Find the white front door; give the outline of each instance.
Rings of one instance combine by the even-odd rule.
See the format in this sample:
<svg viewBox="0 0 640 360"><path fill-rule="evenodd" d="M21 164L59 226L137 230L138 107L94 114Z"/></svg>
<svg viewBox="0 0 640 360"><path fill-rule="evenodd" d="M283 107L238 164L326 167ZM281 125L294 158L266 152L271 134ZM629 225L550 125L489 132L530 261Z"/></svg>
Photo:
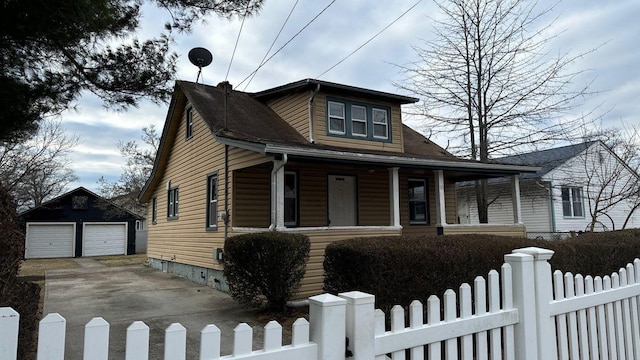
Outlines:
<svg viewBox="0 0 640 360"><path fill-rule="evenodd" d="M329 226L353 226L357 225L356 214L356 185L355 176L328 175L328 206Z"/></svg>

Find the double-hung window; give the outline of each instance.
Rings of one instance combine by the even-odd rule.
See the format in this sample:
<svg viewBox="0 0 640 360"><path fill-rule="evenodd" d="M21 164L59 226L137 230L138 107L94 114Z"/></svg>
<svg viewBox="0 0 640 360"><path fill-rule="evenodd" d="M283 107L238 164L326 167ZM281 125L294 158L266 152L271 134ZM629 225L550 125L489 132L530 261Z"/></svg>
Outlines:
<svg viewBox="0 0 640 360"><path fill-rule="evenodd" d="M168 192L168 198L167 217L170 219L174 219L178 217L179 191L177 187L169 189Z"/></svg>
<svg viewBox="0 0 640 360"><path fill-rule="evenodd" d="M186 127L185 131L186 135L186 139L190 139L193 135L193 111L191 107L189 107L186 112Z"/></svg>
<svg viewBox="0 0 640 360"><path fill-rule="evenodd" d="M367 114L366 107L358 105L352 105L351 108L352 133L352 135L357 136L367 137Z"/></svg>
<svg viewBox="0 0 640 360"><path fill-rule="evenodd" d="M427 196L427 184L425 179L409 179L409 184L408 188L409 192L409 206L410 224L428 224L429 220Z"/></svg>
<svg viewBox="0 0 640 360"><path fill-rule="evenodd" d="M329 118L329 132L336 134L345 134L346 129L345 116L345 106L343 103L333 102L330 101L328 104Z"/></svg>
<svg viewBox="0 0 640 360"><path fill-rule="evenodd" d="M207 177L207 220L206 227L209 229L213 229L217 228L217 217L218 195L218 174L212 174Z"/></svg>
<svg viewBox="0 0 640 360"><path fill-rule="evenodd" d="M372 108L373 126L373 137L381 139L388 139L388 114L386 110L377 108Z"/></svg>
<svg viewBox="0 0 640 360"><path fill-rule="evenodd" d="M345 99L335 98L328 97L327 100L327 135L332 136L380 142L391 142L392 137L391 132L390 117L391 109L386 106Z"/></svg>
<svg viewBox="0 0 640 360"><path fill-rule="evenodd" d="M561 190L563 213L563 217L576 217L580 218L584 217L583 196L582 187L562 187Z"/></svg>

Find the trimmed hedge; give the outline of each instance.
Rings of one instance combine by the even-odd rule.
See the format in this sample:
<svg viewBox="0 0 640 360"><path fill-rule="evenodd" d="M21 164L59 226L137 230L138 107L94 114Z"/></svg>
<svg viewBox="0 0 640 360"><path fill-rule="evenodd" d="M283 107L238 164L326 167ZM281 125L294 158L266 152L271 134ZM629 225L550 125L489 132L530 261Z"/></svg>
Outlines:
<svg viewBox="0 0 640 360"><path fill-rule="evenodd" d="M306 270L306 263L309 257L310 245L309 239L306 235L300 234L273 232L264 232L239 235L227 239L224 246L224 273L228 281L231 296L240 303L258 307L265 307L270 310L283 311L287 302L297 291Z"/></svg>
<svg viewBox="0 0 640 360"><path fill-rule="evenodd" d="M484 235L418 236L362 238L339 241L326 247L324 265L325 278L324 291L335 293L357 290L376 295L376 306L386 311L396 304L407 306L415 299L425 302L430 295L441 295L448 289L457 290L462 283L472 283L476 276L486 276L491 269L499 270L504 261L504 254L511 253L514 249L531 246L542 247L556 251L550 262L553 268L576 273L599 275L609 274L640 255L640 230L632 231L584 234L569 240L551 242L540 240Z"/></svg>

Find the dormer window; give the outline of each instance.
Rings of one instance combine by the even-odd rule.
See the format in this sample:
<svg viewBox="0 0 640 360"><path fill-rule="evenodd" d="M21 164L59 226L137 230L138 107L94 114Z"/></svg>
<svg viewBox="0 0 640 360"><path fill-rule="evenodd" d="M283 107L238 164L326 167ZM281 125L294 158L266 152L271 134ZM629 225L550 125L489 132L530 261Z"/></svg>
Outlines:
<svg viewBox="0 0 640 360"><path fill-rule="evenodd" d="M329 132L334 134L338 134L345 135L345 107L343 103L329 102Z"/></svg>
<svg viewBox="0 0 640 360"><path fill-rule="evenodd" d="M370 104L335 98L327 98L327 134L331 136L344 137L356 139L383 142L391 142L390 112L390 108L383 106Z"/></svg>

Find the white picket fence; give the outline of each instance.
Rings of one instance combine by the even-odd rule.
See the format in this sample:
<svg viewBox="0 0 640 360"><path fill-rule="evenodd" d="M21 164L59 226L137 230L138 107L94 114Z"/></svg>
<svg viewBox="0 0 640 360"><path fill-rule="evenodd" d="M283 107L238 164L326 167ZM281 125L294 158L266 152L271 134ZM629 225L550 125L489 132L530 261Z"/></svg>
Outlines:
<svg viewBox="0 0 640 360"><path fill-rule="evenodd" d="M363 360L402 359L525 360L584 359L640 359L640 259L609 276L591 278L558 271L552 274L548 261L553 251L537 248L524 248L507 255L500 273L491 270L486 279L478 276L472 286L465 284L461 285L457 294L452 290L446 291L442 300L435 296L428 297L425 311L420 301L413 301L405 317L405 310L399 306L392 308L389 331L385 327L385 314L374 308L375 297L361 292L342 293L337 296L326 294L310 297L309 322L301 318L293 324L291 345L282 346L282 327L275 320L265 325L263 349L252 350L253 335L251 327L243 323L235 327L232 354L220 357L220 330L214 325L208 325L201 332L200 359L293 360L329 360L348 359ZM40 323L38 345L38 359L64 360L65 319L54 313L46 316ZM85 326L84 359L108 359L109 325L103 318L94 318ZM19 316L12 308L0 308L0 359L16 360ZM149 329L143 322L134 322L127 330L126 359L148 359ZM178 323L169 326L165 333L165 359L186 359L186 329Z"/></svg>

